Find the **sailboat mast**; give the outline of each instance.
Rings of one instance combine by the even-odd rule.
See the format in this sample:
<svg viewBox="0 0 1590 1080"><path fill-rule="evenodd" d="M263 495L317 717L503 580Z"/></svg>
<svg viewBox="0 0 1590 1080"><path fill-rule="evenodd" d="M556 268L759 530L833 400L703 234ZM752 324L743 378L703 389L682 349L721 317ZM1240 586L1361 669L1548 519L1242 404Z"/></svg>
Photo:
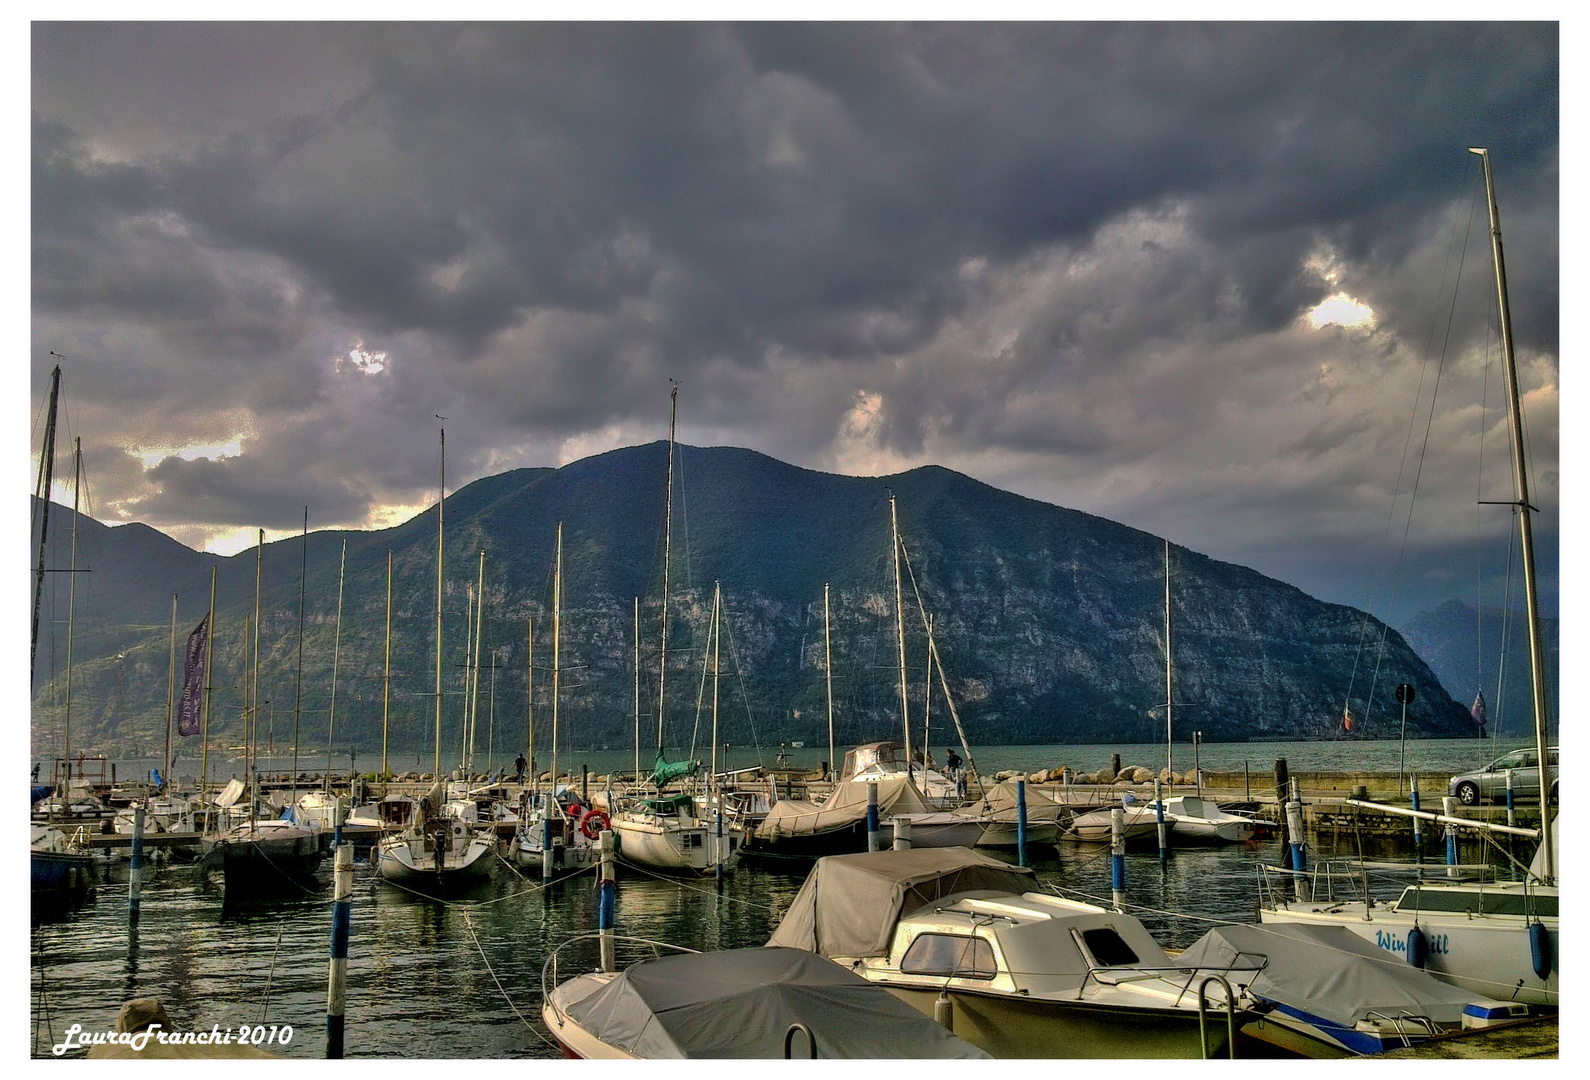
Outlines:
<svg viewBox="0 0 1590 1080"><path fill-rule="evenodd" d="M825 677L827 692L828 733L829 737L829 773L831 777L835 774L833 708L831 650L829 596L829 584L825 582L824 593L824 632L825 654Z"/></svg>
<svg viewBox="0 0 1590 1080"><path fill-rule="evenodd" d="M1169 550L1168 537L1164 543L1164 578L1165 646L1167 698L1166 708L1167 756L1167 773L1173 773L1172 740L1172 705L1173 699L1172 684L1171 620Z"/></svg>
<svg viewBox="0 0 1590 1080"><path fill-rule="evenodd" d="M712 789L716 791L718 771L718 718L719 696L720 652L721 584L715 581L714 601L712 617L713 663L712 732L713 745L711 757L711 767Z"/></svg>
<svg viewBox="0 0 1590 1080"><path fill-rule="evenodd" d="M534 792L537 788L536 779L536 619L525 619L525 756L528 760L529 780L529 789Z"/></svg>
<svg viewBox="0 0 1590 1080"><path fill-rule="evenodd" d="M389 549L387 563L387 586L385 632L383 691L383 733L381 773L384 782L388 774L388 749L391 666L391 631L392 607L393 552Z"/></svg>
<svg viewBox="0 0 1590 1080"><path fill-rule="evenodd" d="M437 584L435 614L435 724L433 770L433 782L441 782L442 694L443 623L442 618L444 557L443 552L443 527L445 492L445 427L440 432L440 474L438 508L437 561Z"/></svg>
<svg viewBox="0 0 1590 1080"><path fill-rule="evenodd" d="M929 615L927 623L927 631L930 643L926 653L926 674L924 703L922 741L925 772L930 764L932 742L930 735L931 693L933 674L933 651L931 646L933 623L933 616Z"/></svg>
<svg viewBox="0 0 1590 1080"><path fill-rule="evenodd" d="M245 778L250 787L250 823L257 821L258 772L255 751L255 735L257 728L259 669L259 631L261 604L264 530L258 529L256 565L256 592L252 641L252 675L247 723L245 724L246 744L246 761Z"/></svg>
<svg viewBox="0 0 1590 1080"><path fill-rule="evenodd" d="M475 617L475 639L473 655L470 716L467 767L472 774L474 768L475 737L478 726L478 705L479 661L482 645L484 614L484 570L485 552L483 548L479 553L479 565L476 592Z"/></svg>
<svg viewBox="0 0 1590 1080"><path fill-rule="evenodd" d="M560 521L557 528L554 585L552 693L552 737L551 750L552 784L551 789L556 803L558 721L560 684L560 639L561 605L562 528Z"/></svg>
<svg viewBox="0 0 1590 1080"><path fill-rule="evenodd" d="M80 503L81 469L81 438L74 439L75 448L73 512L69 590L65 701L64 710L64 747L69 791L71 772L71 717L73 678L73 655L75 620L75 593L77 566L78 526ZM67 792L62 792L63 806Z"/></svg>
<svg viewBox="0 0 1590 1080"><path fill-rule="evenodd" d="M201 770L200 793L202 799L207 791L208 773L209 724L212 690L213 643L215 629L217 573L217 567L212 564L209 610L208 609L205 651L204 686L201 732ZM208 825L209 805L206 800L205 809L205 820Z"/></svg>
<svg viewBox="0 0 1590 1080"><path fill-rule="evenodd" d="M330 705L328 720L327 762L324 789L329 795L332 762L336 699L340 660L340 630L343 608L346 553L346 538L342 544L339 565L339 581L337 607L334 635L334 650Z"/></svg>
<svg viewBox="0 0 1590 1080"><path fill-rule="evenodd" d="M1523 555L1523 568L1530 649L1539 788L1542 810L1542 844L1544 879L1555 883L1555 861L1547 806L1550 792L1548 777L1548 723L1544 650L1540 626L1537 582L1521 408L1498 209L1488 148L1469 148L1482 159L1488 206L1513 451L1514 480Z"/></svg>
<svg viewBox="0 0 1590 1080"><path fill-rule="evenodd" d="M635 742L634 782L638 784L640 780L640 639L639 612L639 598L636 596L634 603L634 696Z"/></svg>
<svg viewBox="0 0 1590 1080"><path fill-rule="evenodd" d="M171 758L171 736L174 718L175 700L175 648L177 617L178 595L174 593L173 597L169 644L168 673L167 722L165 736L165 745L160 790L163 795L170 782Z"/></svg>
<svg viewBox="0 0 1590 1080"><path fill-rule="evenodd" d="M39 537L39 552L36 570L30 658L30 673L36 666L37 645L45 567L49 513L50 489L52 485L61 369L57 364L52 373L48 408L41 452L38 481L35 496L39 501L40 522Z"/></svg>
<svg viewBox="0 0 1590 1080"><path fill-rule="evenodd" d="M488 711L488 751L486 771L489 775L491 771L494 730L495 673L495 651L490 661L490 685Z"/></svg>
<svg viewBox="0 0 1590 1080"><path fill-rule="evenodd" d="M295 684L295 701L292 746L292 771L290 805L297 805L296 786L298 775L298 758L302 695L303 649L305 604L307 569L307 533L308 507L305 505L301 549L300 602L297 641L297 654Z"/></svg>
<svg viewBox="0 0 1590 1080"><path fill-rule="evenodd" d="M663 576L658 712L659 716L657 747L660 756L663 748L665 709L666 653L668 634L669 573L671 550L671 517L674 455L677 411L677 385L672 385L670 393L671 409L667 469L665 511L665 542Z"/></svg>
<svg viewBox="0 0 1590 1080"><path fill-rule="evenodd" d="M896 595L897 631L900 677L899 682L907 773L909 778L911 771L911 740L908 707L903 612L902 587L900 564L900 543L898 531L896 501L892 490L890 496L891 529L893 540L893 554Z"/></svg>
<svg viewBox="0 0 1590 1080"><path fill-rule="evenodd" d="M475 599L473 586L466 585L466 628L465 637L466 653L462 670L462 692L463 709L461 717L461 729L459 769L465 769L469 740L471 699L470 692L471 653L474 634Z"/></svg>

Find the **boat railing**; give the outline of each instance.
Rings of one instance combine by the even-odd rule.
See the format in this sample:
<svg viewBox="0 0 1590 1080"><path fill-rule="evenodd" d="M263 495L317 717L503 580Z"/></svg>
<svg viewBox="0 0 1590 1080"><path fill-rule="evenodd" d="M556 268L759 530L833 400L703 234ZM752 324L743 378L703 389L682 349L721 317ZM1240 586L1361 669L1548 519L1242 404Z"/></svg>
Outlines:
<svg viewBox="0 0 1590 1080"><path fill-rule="evenodd" d="M1404 1047L1412 1045L1406 1025L1418 1028L1429 1038L1435 1038L1443 1032L1428 1015L1410 1013L1400 1010L1393 1014L1378 1010L1370 1010L1365 1013L1364 1020L1389 1025L1391 1030L1391 1034L1400 1039Z"/></svg>
<svg viewBox="0 0 1590 1080"><path fill-rule="evenodd" d="M1208 1004L1206 991L1210 983L1218 983L1225 991L1225 1008L1228 1031L1228 1041L1227 1046L1229 1058L1234 1060L1236 1047L1236 997L1230 984L1221 974L1212 974L1205 977L1198 985L1198 1010L1201 1053L1202 1059L1209 1060L1210 1054L1206 1026Z"/></svg>
<svg viewBox="0 0 1590 1080"><path fill-rule="evenodd" d="M1382 862L1342 859L1321 861L1304 871L1263 863L1257 869L1260 907L1269 910L1280 910L1289 902L1336 904L1376 904L1392 901L1410 881L1485 881L1495 877L1495 868L1488 864L1465 864Z"/></svg>
<svg viewBox="0 0 1590 1080"><path fill-rule="evenodd" d="M1160 966L1138 965L1090 965L1078 990L1079 998L1085 993L1088 983L1093 982L1102 987L1119 985L1124 983L1154 979L1164 979L1176 985L1180 976L1186 976L1186 982L1180 985L1180 991L1174 1004L1179 1007L1186 994L1190 991L1192 983L1199 975L1220 976L1238 972L1255 974L1264 969L1264 962L1252 967L1225 965L1189 966L1174 964Z"/></svg>
<svg viewBox="0 0 1590 1080"><path fill-rule="evenodd" d="M560 1027L564 1021L564 1015L550 992L557 984L557 961L560 953L570 946L581 942L602 940L604 935L599 930L573 936L565 940L551 950L543 964L541 983L543 1001L550 1005ZM650 946L654 958L661 959L663 949L686 954L697 954L697 950L647 938L623 935L611 935L610 941L633 945Z"/></svg>

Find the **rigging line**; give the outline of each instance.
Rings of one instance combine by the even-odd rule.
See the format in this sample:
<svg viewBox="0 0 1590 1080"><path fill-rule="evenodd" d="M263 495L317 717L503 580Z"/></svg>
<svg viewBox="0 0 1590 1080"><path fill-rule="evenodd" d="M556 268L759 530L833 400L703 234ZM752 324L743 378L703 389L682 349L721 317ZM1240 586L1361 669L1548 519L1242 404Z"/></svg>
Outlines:
<svg viewBox="0 0 1590 1080"><path fill-rule="evenodd" d="M1484 661L1483 632L1483 568L1481 555L1485 512L1484 501L1484 455L1488 410L1489 383L1494 363L1493 344L1493 324L1487 319L1486 334L1484 376L1482 380L1482 401L1478 436L1475 520L1475 583L1476 683L1482 685ZM1512 524L1510 520L1508 559L1508 574L1511 570L1511 540Z"/></svg>
<svg viewBox="0 0 1590 1080"><path fill-rule="evenodd" d="M922 620L928 637L930 671L933 658L937 658L941 684L949 710L963 749L967 756L966 769L975 774L977 770L963 725L950 694L942 660L938 655L921 596L907 549L902 538L901 549ZM929 748L924 746L924 768L926 764ZM931 693L931 681L927 687Z"/></svg>
<svg viewBox="0 0 1590 1080"><path fill-rule="evenodd" d="M1367 728L1372 710L1374 693L1385 657L1385 649L1390 631L1390 619L1395 606L1411 530L1411 526L1424 464L1427 456L1440 384L1450 346L1459 290L1474 213L1472 203L1469 228L1465 233L1463 246L1460 253L1442 346L1436 365L1431 398L1410 493L1409 503L1386 610L1388 621L1383 623L1370 692L1365 709L1365 723Z"/></svg>
<svg viewBox="0 0 1590 1080"><path fill-rule="evenodd" d="M1419 381L1411 408L1393 498L1388 507L1387 516L1381 539L1381 545L1386 547L1390 539L1416 425L1417 415L1431 359L1435 333L1439 325L1439 311L1432 310L1431 321L1422 353ZM1371 634L1371 616L1368 607L1373 605L1375 597L1371 592L1370 601L1363 613L1344 708L1344 716L1349 711L1357 673L1366 642ZM1453 250L1458 246L1457 219L1454 215L1446 256L1436 296L1443 294L1453 258ZM1468 225L1462 241L1462 249L1465 253L1477 205L1478 194L1472 194ZM1392 576L1391 593L1395 593L1395 570ZM1365 719L1367 724L1369 708L1366 700ZM1453 290L1455 304L1457 285L1455 280Z"/></svg>
<svg viewBox="0 0 1590 1080"><path fill-rule="evenodd" d="M464 923L482 959L483 964L495 983L502 997L519 1020L537 1036L543 1043L555 1049L560 1049L543 1036L530 1021L526 1019L508 995L500 980L492 968L466 911L462 913Z"/></svg>
<svg viewBox="0 0 1590 1080"><path fill-rule="evenodd" d="M727 638L736 674L757 754L758 767L764 766L759 735L745 683L744 673L739 661L732 633L732 626L728 630ZM723 618L720 612L720 629L729 621Z"/></svg>
<svg viewBox="0 0 1590 1080"><path fill-rule="evenodd" d="M712 630L709 625L707 644L702 651L702 670L695 707L695 715L691 741L691 748L686 760L695 760L701 716L703 705L706 679L708 666L710 662L712 642Z"/></svg>
<svg viewBox="0 0 1590 1080"><path fill-rule="evenodd" d="M1502 694L1507 664L1507 645L1512 619L1512 604L1511 600L1513 557L1519 520L1516 510L1510 521L1507 542L1506 571L1504 581L1504 591L1495 705L1497 710L1493 732L1492 756L1499 754L1499 734L1504 711Z"/></svg>

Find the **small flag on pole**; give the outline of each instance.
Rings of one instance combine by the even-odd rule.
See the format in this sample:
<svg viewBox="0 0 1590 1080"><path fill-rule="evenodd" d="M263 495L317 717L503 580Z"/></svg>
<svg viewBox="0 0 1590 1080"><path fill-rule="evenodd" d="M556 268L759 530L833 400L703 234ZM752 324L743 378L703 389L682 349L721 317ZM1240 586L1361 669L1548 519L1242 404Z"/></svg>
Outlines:
<svg viewBox="0 0 1590 1080"><path fill-rule="evenodd" d="M1486 704L1481 690L1477 694L1471 709L1471 715L1479 727L1481 736L1483 736L1487 718Z"/></svg>
<svg viewBox="0 0 1590 1080"><path fill-rule="evenodd" d="M178 731L181 736L191 736L199 733L201 725L201 708L205 663L205 652L209 615L207 614L198 626L189 636L185 652L184 683L178 711Z"/></svg>

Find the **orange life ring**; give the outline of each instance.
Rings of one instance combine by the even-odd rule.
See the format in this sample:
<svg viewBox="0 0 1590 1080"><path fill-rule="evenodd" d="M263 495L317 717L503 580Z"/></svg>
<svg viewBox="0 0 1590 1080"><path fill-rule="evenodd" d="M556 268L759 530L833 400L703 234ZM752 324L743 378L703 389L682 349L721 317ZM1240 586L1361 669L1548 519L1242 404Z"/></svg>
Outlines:
<svg viewBox="0 0 1590 1080"><path fill-rule="evenodd" d="M598 809L593 809L581 819L580 829L583 835L592 840L598 839L601 832L609 827L610 823L609 815Z"/></svg>

